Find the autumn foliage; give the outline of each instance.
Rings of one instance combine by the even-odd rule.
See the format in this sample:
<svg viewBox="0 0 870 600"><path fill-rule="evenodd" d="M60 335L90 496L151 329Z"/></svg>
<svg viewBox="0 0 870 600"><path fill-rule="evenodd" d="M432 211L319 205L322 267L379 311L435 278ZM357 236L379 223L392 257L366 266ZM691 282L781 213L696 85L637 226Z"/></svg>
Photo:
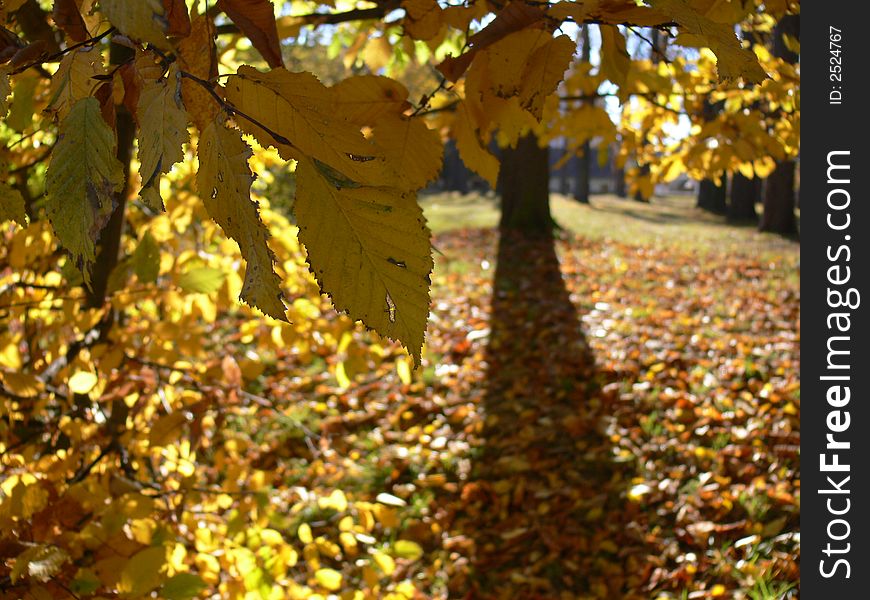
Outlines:
<svg viewBox="0 0 870 600"><path fill-rule="evenodd" d="M461 372L438 373L457 384L422 393L436 353L460 363L477 352L472 335L457 342L432 321L433 241L417 195L440 175L445 143L452 140L466 166L495 188L500 166L496 148L512 147L530 131L544 144L560 137L574 153L592 138L628 173L633 189L646 192L683 174L716 179L732 172L760 178L799 152L799 68L771 54L762 42L782 16L799 10L792 2L677 0L568 2L395 0L333 3L255 0L8 0L0 3L0 236L0 418L0 589L10 597L281 597L409 598L480 592L463 565L472 554L498 573L535 529L532 520L490 529L510 551L497 560L489 539L445 538L448 526L466 530L498 499L511 475L464 487L459 448L472 449L494 430L475 430L467 401L477 392ZM664 581L665 566L625 561L613 580L601 565L584 565L587 575L528 572L512 583L529 598L584 588L599 598L628 588L634 566ZM667 352L654 363L609 365L602 380L582 360L563 376L595 380L615 403L617 375L637 384L698 377L704 360L683 364ZM330 43L346 74L324 83L316 73L285 68L288 52L313 41L319 54ZM540 410L572 436L587 435L604 412L573 419L553 383L553 409ZM746 391L764 394L789 436L791 380L774 390L747 375ZM590 523L612 508L584 494L548 499L548 510L567 516L582 507ZM657 31L685 50L661 61L628 46L648 42L641 31ZM407 498L412 463L415 485L445 499L445 512L434 518ZM527 434L527 460L552 441L532 420L502 416ZM578 60L578 26L598 28L598 63ZM292 215L273 209L276 180L293 176ZM534 553L587 552L567 545L546 528ZM777 488L770 498L784 505L776 534L795 519L788 490ZM702 407L708 428L718 429L735 406ZM771 522L744 516L740 531L761 535ZM494 261L489 241L469 236L464 245ZM481 324L479 289L462 321ZM743 275L764 265L720 258ZM735 501L746 486L716 481ZM451 277L441 282L460 298L468 290ZM721 508L693 507L711 523ZM604 107L608 97L620 100L618 119ZM675 395L664 411L690 411ZM639 497L658 493L637 484L626 488ZM703 110L711 101L724 107L710 120ZM681 412L664 419L678 436ZM745 304L757 301L775 302L763 288ZM770 344L782 343L780 332L764 329ZM388 378L383 397L375 397L379 376ZM601 537L594 551L618 552ZM517 415L533 409L517 400ZM671 135L681 122L687 134Z"/></svg>

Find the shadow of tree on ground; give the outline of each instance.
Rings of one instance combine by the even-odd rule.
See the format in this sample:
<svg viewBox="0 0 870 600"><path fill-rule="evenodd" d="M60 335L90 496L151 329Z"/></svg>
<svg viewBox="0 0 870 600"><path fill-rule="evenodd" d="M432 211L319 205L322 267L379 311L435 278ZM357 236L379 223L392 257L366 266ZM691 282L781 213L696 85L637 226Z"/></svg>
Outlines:
<svg viewBox="0 0 870 600"><path fill-rule="evenodd" d="M486 355L487 374L480 448L464 493L465 511L457 517L456 528L473 540L470 580L450 584L453 590L463 589L466 598L573 598L583 596L623 598L629 586L622 568L626 558L607 558L626 551L626 539L605 524L613 513L621 513L617 521L624 522L625 501L623 467L613 460L613 448L604 431L603 416L608 414L609 402L599 389L607 382L598 372L581 325L581 320L565 286L552 238L530 239L507 233L499 241L490 320L491 331Z"/></svg>

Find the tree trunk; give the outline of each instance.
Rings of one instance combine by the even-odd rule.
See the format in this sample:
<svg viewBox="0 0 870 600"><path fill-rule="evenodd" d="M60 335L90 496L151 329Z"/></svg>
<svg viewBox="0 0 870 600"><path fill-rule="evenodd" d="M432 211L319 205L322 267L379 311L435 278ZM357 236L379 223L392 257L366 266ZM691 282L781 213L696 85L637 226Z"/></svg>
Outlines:
<svg viewBox="0 0 870 600"><path fill-rule="evenodd" d="M122 189L115 194L115 206L109 220L100 234L91 280L91 288L86 290L87 304L90 308L101 308L106 300L110 275L118 263L125 218L126 198L129 192L130 182L130 165L136 128L133 118L127 109L122 105L116 105L115 127L117 135L117 145L116 156L123 166L124 172L124 183ZM113 43L110 47L110 62L114 65L119 65L133 58L133 52L129 48Z"/></svg>
<svg viewBox="0 0 870 600"><path fill-rule="evenodd" d="M622 198L626 198L627 196L626 180L625 175L625 170L621 168L614 170L614 192L617 197Z"/></svg>
<svg viewBox="0 0 870 600"><path fill-rule="evenodd" d="M732 176L730 198L727 214L728 220L733 222L750 221L755 222L758 217L755 207L756 203L761 199L761 180L755 177L750 179L738 172Z"/></svg>
<svg viewBox="0 0 870 600"><path fill-rule="evenodd" d="M581 203L589 204L590 200L590 160L591 146L588 140L583 145L583 155L579 157L576 177L577 185L574 195L575 200Z"/></svg>
<svg viewBox="0 0 870 600"><path fill-rule="evenodd" d="M727 211L726 192L726 182L724 174L722 183L718 186L712 179L705 179L700 182L697 200L697 207L717 215L725 215Z"/></svg>
<svg viewBox="0 0 870 600"><path fill-rule="evenodd" d="M577 171L576 186L574 197L579 203L589 204L590 190L590 162L591 146L588 140L583 145L582 150L583 154L579 158ZM589 25L585 24L581 28L580 36L581 42L581 51L580 60L588 63L591 59L591 45L589 31Z"/></svg>
<svg viewBox="0 0 870 600"><path fill-rule="evenodd" d="M795 162L792 160L778 161L776 168L768 177L764 196L763 213L759 226L760 231L767 231L791 236L797 232L794 212L795 208ZM778 23L774 29L773 36L773 55L792 64L797 63L798 55L787 48L784 41L784 33L799 39L800 21L799 15L785 15Z"/></svg>
<svg viewBox="0 0 870 600"><path fill-rule="evenodd" d="M499 227L502 232L511 231L521 232L530 237L549 236L552 232L553 223L549 205L549 169L548 148L540 147L536 136L530 133L519 140L516 148L504 148L497 187L501 190L501 218Z"/></svg>
<svg viewBox="0 0 870 600"><path fill-rule="evenodd" d="M785 235L792 235L796 233L795 204L794 184L795 180L795 162L791 160L779 162L774 170L767 179L764 197L763 212L759 227L760 230Z"/></svg>

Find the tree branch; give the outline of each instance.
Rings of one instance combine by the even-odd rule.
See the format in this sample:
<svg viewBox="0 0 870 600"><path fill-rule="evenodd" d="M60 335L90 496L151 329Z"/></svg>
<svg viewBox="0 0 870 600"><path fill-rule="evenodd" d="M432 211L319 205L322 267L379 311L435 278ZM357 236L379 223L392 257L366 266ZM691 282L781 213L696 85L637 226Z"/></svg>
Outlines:
<svg viewBox="0 0 870 600"><path fill-rule="evenodd" d="M296 21L302 25L334 25L352 21L377 20L382 18L392 11L400 7L400 0L390 0L371 8L360 8L338 13L321 13L317 12L303 15L292 15L287 18ZM218 34L236 34L241 33L236 24L228 23L215 28Z"/></svg>

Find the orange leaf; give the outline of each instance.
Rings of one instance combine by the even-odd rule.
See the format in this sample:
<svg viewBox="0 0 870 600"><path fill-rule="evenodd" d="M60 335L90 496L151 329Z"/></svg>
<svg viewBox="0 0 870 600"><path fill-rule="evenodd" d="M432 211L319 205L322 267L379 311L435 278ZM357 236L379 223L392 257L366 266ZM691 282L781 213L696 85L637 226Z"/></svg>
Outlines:
<svg viewBox="0 0 870 600"><path fill-rule="evenodd" d="M86 27L78 6L82 2L76 2L76 0L55 0L52 12L52 17L56 25L61 29L75 42L81 42L89 38L90 35Z"/></svg>
<svg viewBox="0 0 870 600"><path fill-rule="evenodd" d="M168 26L166 32L167 36L180 38L187 37L191 32L191 23L186 4L184 0L163 0L163 4L165 16L168 22Z"/></svg>
<svg viewBox="0 0 870 600"><path fill-rule="evenodd" d="M271 68L284 65L281 57L280 40L278 36L273 4L268 0L219 0L218 5L250 40L254 47L259 51Z"/></svg>

